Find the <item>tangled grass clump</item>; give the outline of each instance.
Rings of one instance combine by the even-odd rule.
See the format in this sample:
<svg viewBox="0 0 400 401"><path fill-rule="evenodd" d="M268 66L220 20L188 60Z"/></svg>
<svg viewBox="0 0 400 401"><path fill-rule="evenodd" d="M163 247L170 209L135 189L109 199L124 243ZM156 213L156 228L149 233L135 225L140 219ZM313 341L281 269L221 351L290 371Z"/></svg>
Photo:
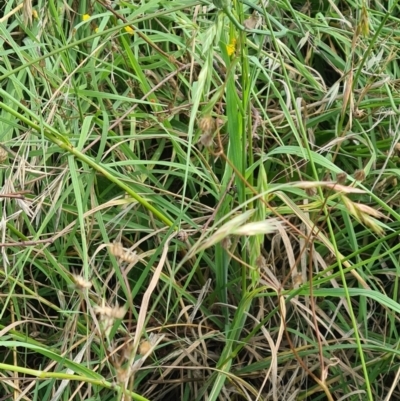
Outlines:
<svg viewBox="0 0 400 401"><path fill-rule="evenodd" d="M356 400L381 401L400 398L398 356L399 270L399 129L398 2L278 1L233 0L212 2L163 0L141 2L9 0L0 7L0 172L1 178L0 399L81 400Z"/></svg>

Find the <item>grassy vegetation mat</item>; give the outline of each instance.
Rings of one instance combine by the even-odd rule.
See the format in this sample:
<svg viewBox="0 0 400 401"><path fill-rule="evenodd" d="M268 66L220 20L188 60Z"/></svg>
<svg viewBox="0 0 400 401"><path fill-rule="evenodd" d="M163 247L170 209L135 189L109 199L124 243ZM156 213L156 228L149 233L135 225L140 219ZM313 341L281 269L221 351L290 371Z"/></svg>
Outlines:
<svg viewBox="0 0 400 401"><path fill-rule="evenodd" d="M0 400L91 401L341 400L386 401L400 399L400 327L399 323L400 227L400 66L398 62L400 9L397 0L306 0L181 0L11 0L0 2L0 260Z"/></svg>

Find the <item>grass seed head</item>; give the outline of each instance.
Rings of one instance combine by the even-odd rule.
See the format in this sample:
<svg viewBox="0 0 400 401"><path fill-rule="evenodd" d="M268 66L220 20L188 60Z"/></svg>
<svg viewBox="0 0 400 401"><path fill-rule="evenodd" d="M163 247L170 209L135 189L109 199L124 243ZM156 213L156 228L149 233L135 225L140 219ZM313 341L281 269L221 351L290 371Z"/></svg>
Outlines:
<svg viewBox="0 0 400 401"><path fill-rule="evenodd" d="M110 251L112 255L125 262L136 264L139 259L136 252L133 252L129 250L125 250L120 242L114 242L110 247Z"/></svg>
<svg viewBox="0 0 400 401"><path fill-rule="evenodd" d="M266 260L263 255L260 254L257 258L255 262L257 268L262 269L264 269L266 266L267 265Z"/></svg>
<svg viewBox="0 0 400 401"><path fill-rule="evenodd" d="M345 173L340 173L338 174L337 174L336 178L338 183L343 185L345 182L347 178L347 174Z"/></svg>
<svg viewBox="0 0 400 401"><path fill-rule="evenodd" d="M231 238L228 236L226 237L221 240L221 244L222 246L225 250L229 250L231 248L232 244Z"/></svg>
<svg viewBox="0 0 400 401"><path fill-rule="evenodd" d="M356 180L361 182L365 180L366 177L365 172L363 169L358 169L360 170L356 170L354 174L354 177Z"/></svg>
<svg viewBox="0 0 400 401"><path fill-rule="evenodd" d="M127 249L120 257L120 259L125 262L132 264L136 264L138 260L138 257L136 252L132 252L128 250Z"/></svg>
<svg viewBox="0 0 400 401"><path fill-rule="evenodd" d="M385 233L384 229L380 226L378 225L376 220L370 216L366 214L361 214L361 218L360 219L363 224L367 227L369 228L378 235L382 237Z"/></svg>
<svg viewBox="0 0 400 401"><path fill-rule="evenodd" d="M310 197L314 196L318 193L317 192L316 188L305 188L305 190L306 194Z"/></svg>
<svg viewBox="0 0 400 401"><path fill-rule="evenodd" d="M187 232L183 230L182 230L178 233L177 237L180 241L185 242L188 240L189 236Z"/></svg>
<svg viewBox="0 0 400 401"><path fill-rule="evenodd" d="M0 147L0 163L4 163L7 159L8 158L8 154L6 150L2 147Z"/></svg>
<svg viewBox="0 0 400 401"><path fill-rule="evenodd" d="M111 254L118 258L120 258L122 254L123 256L124 250L122 244L119 242L113 242L110 247L110 250Z"/></svg>
<svg viewBox="0 0 400 401"><path fill-rule="evenodd" d="M200 136L199 141L200 144L207 148L211 147L213 144L213 136L211 133L207 132L205 133L204 133Z"/></svg>
<svg viewBox="0 0 400 401"><path fill-rule="evenodd" d="M92 283L83 277L79 275L73 274L72 276L75 286L75 288L82 291L86 289L90 289L92 287Z"/></svg>
<svg viewBox="0 0 400 401"><path fill-rule="evenodd" d="M365 204L357 203L353 202L348 198L346 196L342 196L343 203L350 214L354 216L358 221L368 227L373 231L380 236L384 234L384 230L377 222L374 218L381 218L386 217L382 213Z"/></svg>
<svg viewBox="0 0 400 401"><path fill-rule="evenodd" d="M102 305L96 305L94 308L94 312L99 315L99 319L102 328L104 336L108 337L110 333L116 319L122 319L125 315L126 311L124 307L119 307L117 303L114 307L104 306L104 300Z"/></svg>
<svg viewBox="0 0 400 401"><path fill-rule="evenodd" d="M146 340L142 342L139 347L139 354L143 356L145 355L151 350L152 346L150 342Z"/></svg>
<svg viewBox="0 0 400 401"><path fill-rule="evenodd" d="M208 115L203 117L202 117L199 122L199 127L203 135L206 134L211 134L215 131L216 125L215 120L212 116Z"/></svg>
<svg viewBox="0 0 400 401"><path fill-rule="evenodd" d="M297 287L301 286L303 283L303 278L301 273L299 273L295 275L293 279L293 284Z"/></svg>
<svg viewBox="0 0 400 401"><path fill-rule="evenodd" d="M114 307L113 307L102 305L101 306L97 305L94 308L96 314L100 315L101 318L105 317L109 318L118 319L122 319L125 315L126 311L124 307L119 307L117 303Z"/></svg>
<svg viewBox="0 0 400 401"><path fill-rule="evenodd" d="M125 369L123 368L119 368L117 369L116 370L116 378L118 383L126 383L128 380L130 376L130 370L129 368Z"/></svg>

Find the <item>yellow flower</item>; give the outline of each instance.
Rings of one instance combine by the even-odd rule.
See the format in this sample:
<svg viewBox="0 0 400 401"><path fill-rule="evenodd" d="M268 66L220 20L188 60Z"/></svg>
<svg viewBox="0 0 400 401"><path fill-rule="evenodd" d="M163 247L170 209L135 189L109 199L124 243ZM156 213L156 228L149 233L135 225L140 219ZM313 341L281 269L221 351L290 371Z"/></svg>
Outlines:
<svg viewBox="0 0 400 401"><path fill-rule="evenodd" d="M131 26L127 26L124 28L125 30L128 34L132 35L134 34L134 30Z"/></svg>
<svg viewBox="0 0 400 401"><path fill-rule="evenodd" d="M85 14L82 16L82 20L85 21L89 20L91 16L89 14Z"/></svg>
<svg viewBox="0 0 400 401"><path fill-rule="evenodd" d="M97 26L94 30L95 33L98 33L99 29Z"/></svg>
<svg viewBox="0 0 400 401"><path fill-rule="evenodd" d="M34 19L39 19L38 13L37 10L32 10L32 15Z"/></svg>
<svg viewBox="0 0 400 401"><path fill-rule="evenodd" d="M233 55L235 53L236 45L236 40L234 37L226 47L228 55L229 56Z"/></svg>

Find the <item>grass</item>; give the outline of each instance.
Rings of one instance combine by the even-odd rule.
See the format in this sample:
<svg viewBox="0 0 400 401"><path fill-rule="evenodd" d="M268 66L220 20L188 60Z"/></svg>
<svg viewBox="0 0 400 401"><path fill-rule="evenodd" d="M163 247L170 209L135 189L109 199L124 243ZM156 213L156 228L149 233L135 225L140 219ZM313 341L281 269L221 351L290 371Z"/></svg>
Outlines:
<svg viewBox="0 0 400 401"><path fill-rule="evenodd" d="M399 398L399 225L399 66L397 60L400 10L397 2L286 1L262 2L251 0L109 2L105 1L9 1L2 3L0 17L0 167L1 183L0 397L17 400L287 400L387 400Z"/></svg>

